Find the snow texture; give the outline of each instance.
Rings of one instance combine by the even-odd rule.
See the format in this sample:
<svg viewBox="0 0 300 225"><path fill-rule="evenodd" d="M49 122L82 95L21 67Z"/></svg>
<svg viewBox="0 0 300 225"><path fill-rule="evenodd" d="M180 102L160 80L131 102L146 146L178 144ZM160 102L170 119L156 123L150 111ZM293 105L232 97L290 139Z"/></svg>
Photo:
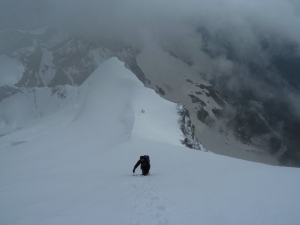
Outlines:
<svg viewBox="0 0 300 225"><path fill-rule="evenodd" d="M216 155L212 153L188 149L180 144L182 135L177 121L179 117L176 111L176 104L163 100L152 90L144 88L143 84L116 58L111 58L100 66L80 87L68 87L60 92L65 92L65 98L60 98L45 88L37 90L45 94L39 94L45 101L39 100L36 94L36 105L30 106L35 99L33 94L27 93L28 98L20 108L10 108L15 114L11 116L10 123L2 125L2 130L18 119L22 122L18 128L0 137L0 197L1 203L0 224L9 225L44 225L121 224L136 225L165 224L180 225L184 224L227 225L280 225L284 224L297 225L300 220L300 184L299 180L300 170L296 168L275 167ZM151 157L151 168L149 177L141 177L138 172L134 177L131 171L139 156L146 154ZM18 104L25 100L25 93L7 98L5 104ZM34 117L31 113L25 114L14 112L22 109L35 110ZM37 114L44 112L37 122ZM1 111L7 105L1 105Z"/></svg>

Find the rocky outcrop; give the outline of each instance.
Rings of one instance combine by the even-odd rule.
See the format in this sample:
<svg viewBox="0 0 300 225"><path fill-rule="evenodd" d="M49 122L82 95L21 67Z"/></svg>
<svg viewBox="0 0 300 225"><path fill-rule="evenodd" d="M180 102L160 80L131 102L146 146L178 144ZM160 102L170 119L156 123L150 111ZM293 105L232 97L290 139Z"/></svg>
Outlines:
<svg viewBox="0 0 300 225"><path fill-rule="evenodd" d="M180 128L183 134L184 138L185 139L181 140L181 143L187 147L190 148L198 150L207 151L201 144L197 139L195 136L195 127L192 123L190 119L189 111L185 109L183 105L179 104L177 106L177 111L180 116L179 120L178 121L180 125Z"/></svg>

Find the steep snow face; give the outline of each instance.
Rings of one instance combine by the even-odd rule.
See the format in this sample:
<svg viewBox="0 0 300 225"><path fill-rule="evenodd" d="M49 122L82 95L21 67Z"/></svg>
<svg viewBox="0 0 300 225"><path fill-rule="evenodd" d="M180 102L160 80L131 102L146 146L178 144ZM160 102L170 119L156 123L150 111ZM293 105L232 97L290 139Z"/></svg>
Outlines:
<svg viewBox="0 0 300 225"><path fill-rule="evenodd" d="M120 132L121 137L123 135L125 139L131 137L141 137L153 140L180 145L181 133L177 122L178 117L175 104L160 99L154 91L149 89L145 89L142 83L135 78L130 71L124 68L123 64L116 59L107 62L93 73L80 87L64 86L58 86L55 88L23 88L16 94L4 99L0 103L0 135L4 135L0 147L5 147L29 141L22 139L30 130L34 138L58 129L62 125L68 124L70 122L83 123L79 126L87 132L91 130L94 131L91 127L100 126L104 132L98 135L111 139ZM21 135L22 140L15 140L16 135ZM110 120L106 119L108 117L112 118Z"/></svg>
<svg viewBox="0 0 300 225"><path fill-rule="evenodd" d="M80 123L80 127L84 128L86 132L90 131L94 132L93 128L101 130L102 133L96 135L111 141L113 144L115 141L115 137L134 138L142 138L181 146L180 140L181 134L177 121L178 117L176 110L176 104L162 100L152 89L145 89L143 85L129 70L125 69L124 64L115 58L106 62L97 69L84 83L80 88L80 92L88 92L83 108L75 124Z"/></svg>
<svg viewBox="0 0 300 225"><path fill-rule="evenodd" d="M46 88L24 88L19 90L16 94L4 99L0 103L0 136L2 136L0 144L0 148L11 146L31 140L56 130L61 126L70 122L75 118L82 105L82 97L79 95L78 88L69 86L61 86L54 89Z"/></svg>
<svg viewBox="0 0 300 225"><path fill-rule="evenodd" d="M78 88L65 91L71 95L61 100L54 97L53 101L62 104L60 108L55 107L51 114L35 123L0 137L0 143L15 143L9 146L3 146L0 150L0 196L2 208L0 212L0 224L22 225L55 224L74 225L90 224L168 224L179 225L184 224L237 225L244 224L269 225L298 224L300 217L298 210L300 206L300 184L299 179L300 169L276 167L234 159L200 151L191 150L179 145L180 134L177 122L175 104L163 100L150 89L145 89L140 81L114 57L103 64ZM132 177L132 168L142 154L150 154L151 162L150 176L142 177L137 174ZM45 99L49 98L49 92L45 89Z"/></svg>

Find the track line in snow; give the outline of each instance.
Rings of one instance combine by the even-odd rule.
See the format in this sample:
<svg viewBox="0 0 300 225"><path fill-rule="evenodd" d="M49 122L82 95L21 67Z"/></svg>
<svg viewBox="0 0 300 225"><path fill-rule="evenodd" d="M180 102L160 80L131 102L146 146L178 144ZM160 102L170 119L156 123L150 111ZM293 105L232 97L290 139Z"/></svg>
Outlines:
<svg viewBox="0 0 300 225"><path fill-rule="evenodd" d="M134 204L132 208L132 214L133 221L132 219L131 225L153 224L164 225L170 224L167 218L166 214L168 211L168 200L161 196L149 182L150 181L144 180L149 177L137 176L131 183L132 193L135 198Z"/></svg>

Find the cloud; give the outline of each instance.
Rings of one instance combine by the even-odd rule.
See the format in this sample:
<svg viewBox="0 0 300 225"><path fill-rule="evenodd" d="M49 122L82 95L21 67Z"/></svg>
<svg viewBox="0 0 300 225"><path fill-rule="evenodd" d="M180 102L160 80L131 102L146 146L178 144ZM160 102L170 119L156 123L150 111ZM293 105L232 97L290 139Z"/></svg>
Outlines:
<svg viewBox="0 0 300 225"><path fill-rule="evenodd" d="M142 46L154 41L166 50L171 50L189 61L193 61L193 66L202 73L206 75L208 79L222 78L227 82L220 84L231 90L239 91L246 89L252 90L259 96L280 95L280 89L284 91L291 104L296 104L298 97L297 85L300 85L300 78L295 80L296 73L291 74L282 65L287 64L282 58L289 56L296 63L299 56L300 36L300 4L298 0L186 0L150 0L84 0L0 0L0 29L16 28L21 29L33 29L43 25L53 25L87 38L102 39L117 43L133 44L137 46ZM299 115L297 107L291 107Z"/></svg>
<svg viewBox="0 0 300 225"><path fill-rule="evenodd" d="M9 29L34 29L43 26L53 19L54 6L52 5L51 1L37 0L0 0L0 30Z"/></svg>
<svg viewBox="0 0 300 225"><path fill-rule="evenodd" d="M204 26L213 33L223 31L222 35L226 36L234 41L242 51L244 45L251 46L255 41L255 36L257 32L265 33L265 35L278 35L299 42L300 29L298 25L300 21L297 13L300 4L294 0L254 0L250 1L246 0L230 0L226 1L220 0L188 0L184 1L174 0L166 0L162 1L156 0L149 1L143 0L132 0L128 1L120 0L25 0L1 0L1 28L10 26L15 28L28 27L32 27L47 23L65 27L73 31L89 36L106 36L110 38L125 38L127 41L134 40L145 30L154 36L158 34L165 35L174 33L178 35L177 29L183 29L183 27L192 29L200 25Z"/></svg>

